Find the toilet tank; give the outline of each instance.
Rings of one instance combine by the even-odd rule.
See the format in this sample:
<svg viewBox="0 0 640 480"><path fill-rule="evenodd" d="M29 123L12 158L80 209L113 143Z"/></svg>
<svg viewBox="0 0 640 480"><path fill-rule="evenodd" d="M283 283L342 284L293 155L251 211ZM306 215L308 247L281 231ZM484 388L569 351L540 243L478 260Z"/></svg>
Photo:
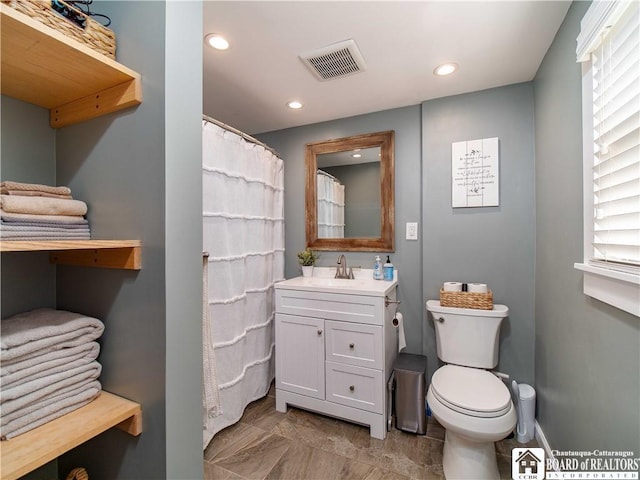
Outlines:
<svg viewBox="0 0 640 480"><path fill-rule="evenodd" d="M508 316L508 307L501 305L494 305L492 310L483 310L448 307L442 307L439 301L430 300L425 304L433 319L436 335L437 355L443 362L465 366L489 369L493 368L497 365L499 357L499 337L500 325L503 319Z"/></svg>

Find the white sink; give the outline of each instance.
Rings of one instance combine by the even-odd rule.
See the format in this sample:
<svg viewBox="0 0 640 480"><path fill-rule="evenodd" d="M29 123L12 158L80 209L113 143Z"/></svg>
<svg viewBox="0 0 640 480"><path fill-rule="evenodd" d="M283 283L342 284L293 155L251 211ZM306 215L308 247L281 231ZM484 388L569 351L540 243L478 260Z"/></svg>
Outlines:
<svg viewBox="0 0 640 480"><path fill-rule="evenodd" d="M384 296L397 285L397 271L394 272L394 281L376 280L373 279L373 269L354 269L354 279L340 279L334 278L335 274L335 268L323 267L315 267L313 273L313 277L297 277L277 283L275 288L279 289L304 290L331 293L356 294L376 296Z"/></svg>

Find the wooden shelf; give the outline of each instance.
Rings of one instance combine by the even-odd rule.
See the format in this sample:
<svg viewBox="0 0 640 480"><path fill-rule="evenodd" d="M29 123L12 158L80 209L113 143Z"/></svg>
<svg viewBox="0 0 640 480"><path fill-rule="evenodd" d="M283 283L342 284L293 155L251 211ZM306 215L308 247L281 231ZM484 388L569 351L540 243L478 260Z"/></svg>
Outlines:
<svg viewBox="0 0 640 480"><path fill-rule="evenodd" d="M141 408L139 404L103 391L95 400L81 408L28 432L9 440L0 442L0 475L2 480L13 480L53 460L57 457L105 431L115 426L137 437L142 431L142 418Z"/></svg>
<svg viewBox="0 0 640 480"><path fill-rule="evenodd" d="M141 75L79 42L5 5L0 3L1 59L1 93L45 108L50 109L50 125L54 128L66 126L140 104L142 100Z"/></svg>
<svg viewBox="0 0 640 480"><path fill-rule="evenodd" d="M141 270L141 242L137 240L67 240L45 241L12 241L0 241L0 252L25 252L50 251L50 263L69 265L136 270Z"/></svg>

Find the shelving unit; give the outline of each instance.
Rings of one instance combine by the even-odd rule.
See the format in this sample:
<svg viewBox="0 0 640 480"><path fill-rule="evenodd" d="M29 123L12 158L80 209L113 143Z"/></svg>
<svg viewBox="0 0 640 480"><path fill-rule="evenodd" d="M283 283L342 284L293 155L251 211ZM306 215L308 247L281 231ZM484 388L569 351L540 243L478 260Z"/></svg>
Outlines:
<svg viewBox="0 0 640 480"><path fill-rule="evenodd" d="M58 264L136 270L141 270L141 242L137 240L58 240L56 241L0 241L0 252L19 252L50 251L50 263Z"/></svg>
<svg viewBox="0 0 640 480"><path fill-rule="evenodd" d="M50 125L54 128L59 128L140 104L142 100L141 75L79 42L5 5L0 2L1 32L1 93L45 108L50 109Z"/></svg>
<svg viewBox="0 0 640 480"><path fill-rule="evenodd" d="M0 2L0 28L1 94L49 109L51 127L58 128L77 123L140 104L142 100L141 75L136 72ZM81 408L10 440L0 442L0 476L2 480L17 479L114 426L136 436L142 432L141 408L139 404L104 391L94 401ZM68 240L46 241L6 241L0 241L0 252L49 252L50 263L134 270L141 270L141 242L137 240Z"/></svg>
<svg viewBox="0 0 640 480"><path fill-rule="evenodd" d="M2 480L11 480L16 479L45 464L84 442L113 427L118 427L131 435L138 436L142 431L142 415L140 405L107 392L102 392L94 401L64 416L47 423L35 429L9 440L0 442L0 451L1 463L0 472Z"/></svg>

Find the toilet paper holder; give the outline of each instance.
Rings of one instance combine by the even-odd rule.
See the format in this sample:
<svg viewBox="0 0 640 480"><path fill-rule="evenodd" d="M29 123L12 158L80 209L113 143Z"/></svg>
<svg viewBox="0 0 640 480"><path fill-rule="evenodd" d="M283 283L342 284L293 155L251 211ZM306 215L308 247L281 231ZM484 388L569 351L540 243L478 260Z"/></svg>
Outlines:
<svg viewBox="0 0 640 480"><path fill-rule="evenodd" d="M387 307L391 304L395 304L397 305L401 303L401 301L397 300L391 300L389 296L385 296L385 307Z"/></svg>

